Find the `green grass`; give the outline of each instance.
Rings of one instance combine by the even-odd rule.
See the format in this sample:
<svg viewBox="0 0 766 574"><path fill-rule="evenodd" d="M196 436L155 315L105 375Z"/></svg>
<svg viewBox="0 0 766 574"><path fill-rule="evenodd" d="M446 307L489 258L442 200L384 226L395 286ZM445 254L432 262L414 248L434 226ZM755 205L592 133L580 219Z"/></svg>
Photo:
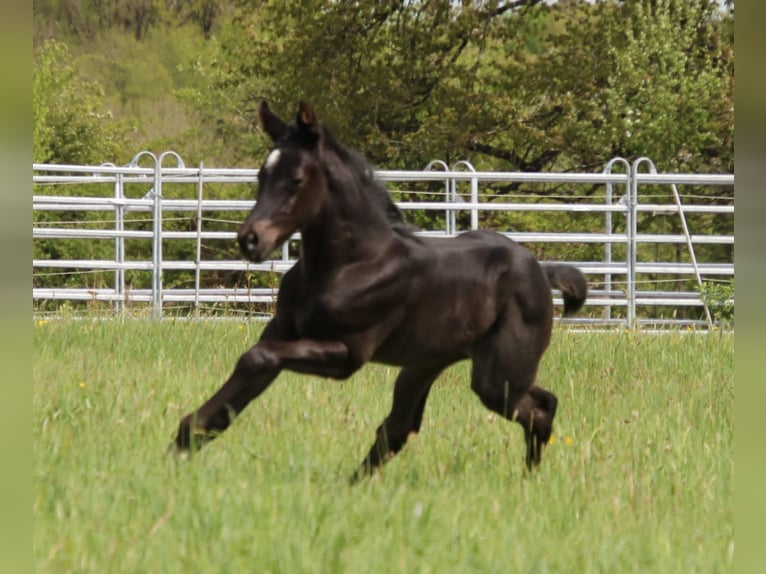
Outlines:
<svg viewBox="0 0 766 574"><path fill-rule="evenodd" d="M34 561L37 572L254 572L261 573L406 572L722 572L731 570L733 549L733 336L721 334L556 333L539 371L539 383L557 394L560 402L553 443L546 450L540 470L530 476L523 469L522 429L488 413L469 389L469 364L458 364L443 375L431 393L421 433L379 475L352 488L345 482L374 439L374 431L389 409L395 370L370 364L349 381L339 382L286 373L243 413L229 431L190 460L182 463L163 457L180 416L208 397L227 376L241 352L258 337L259 325L231 322L80 321L63 319L37 323L34 330L33 467Z"/></svg>

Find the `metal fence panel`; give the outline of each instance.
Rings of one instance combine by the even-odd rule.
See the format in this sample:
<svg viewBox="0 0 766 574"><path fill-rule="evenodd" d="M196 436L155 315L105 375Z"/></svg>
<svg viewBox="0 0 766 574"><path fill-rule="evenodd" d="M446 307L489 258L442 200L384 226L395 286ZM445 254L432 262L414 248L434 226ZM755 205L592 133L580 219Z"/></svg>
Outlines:
<svg viewBox="0 0 766 574"><path fill-rule="evenodd" d="M597 214L589 228L576 231L556 229L522 230L496 229L514 240L539 245L570 244L603 246L598 260L568 261L587 273L592 290L588 301L591 316L569 322L634 327L642 325L677 325L712 326L715 322L701 293L705 281L730 281L734 276L733 249L727 248L721 260L697 260L696 251L702 246L734 246L734 235L691 228L688 217L720 217L734 219L733 174L661 174L647 157L631 162L616 157L599 173L478 172L465 160L450 167L443 162L432 162L425 171L382 170L376 177L397 187L398 205L405 213L443 215L442 223L419 234L446 237L483 226L482 219L505 213ZM196 310L207 304L273 304L276 287L201 287L204 272L259 273L283 274L294 262L289 245L301 240L296 233L282 249L281 257L255 265L235 258L205 259L204 242L233 241L238 221L220 221L216 214L239 212L240 221L255 202L251 198L225 199L211 197L214 190L233 185L255 186L258 170L186 167L178 154L140 152L128 167L33 164L33 212L48 214L45 223L35 218L33 241L81 240L113 242L113 259L33 259L33 298L39 306L44 301L106 301L118 312L131 305L150 305L153 317L160 318L171 304L188 303ZM105 271L114 272L112 286L50 286L50 278L66 274L73 277ZM166 259L162 247L167 241L194 241L193 253L181 260ZM663 233L643 232L639 222L658 217L670 218L681 232ZM162 283L165 273L184 270L194 274L193 286L168 288ZM678 186L725 189L714 201L700 202L697 196L682 196ZM129 258L127 245L138 240L151 242L151 260ZM697 307L704 311L705 319L679 319L666 315L668 308ZM676 260L655 260L638 252L673 245ZM151 273L150 287L130 288L125 272ZM193 216L185 230L166 229L164 223ZM534 185L561 185L560 194L535 192ZM183 189L182 197L163 197L163 186ZM659 286L688 284L690 279L697 283L695 289L664 289ZM104 215L94 220L66 217L73 212ZM573 186L589 186L599 193L575 194ZM229 224L229 230L203 229L212 222ZM498 194L491 186L504 186L516 190L512 193ZM175 161L175 167L162 166L167 157ZM151 168L137 165L148 158ZM625 256L615 257L616 246ZM624 173L611 171L621 165ZM137 222L141 229L130 229Z"/></svg>

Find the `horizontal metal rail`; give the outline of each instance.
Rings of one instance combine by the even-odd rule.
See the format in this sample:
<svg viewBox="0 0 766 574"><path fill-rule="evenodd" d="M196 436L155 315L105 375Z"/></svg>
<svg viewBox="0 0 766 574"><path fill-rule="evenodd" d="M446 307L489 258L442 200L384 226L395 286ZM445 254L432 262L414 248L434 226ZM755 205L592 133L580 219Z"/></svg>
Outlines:
<svg viewBox="0 0 766 574"><path fill-rule="evenodd" d="M201 296L207 302L252 303L273 303L277 291L269 288L238 289L232 288L204 289L167 289L163 292L165 300L171 302L192 302ZM151 289L128 289L125 295L119 295L113 289L97 288L68 288L64 289L48 288L33 288L33 296L39 299L97 301L119 301L125 299L134 302L144 302L151 301ZM644 294L638 293L637 300L646 305L679 306L699 306L699 299L692 294L671 292L665 293L651 291ZM599 306L606 304L613 306L623 306L628 305L623 293L617 292L610 296L596 291L591 291L586 305ZM554 296L554 304L563 305L563 298Z"/></svg>
<svg viewBox="0 0 766 574"><path fill-rule="evenodd" d="M33 229L33 239L112 239L119 238L142 239L152 239L153 231L125 230L66 228L40 227ZM502 234L519 242L529 243L536 242L559 243L627 243L625 235L598 233L587 233L551 232L547 233L533 232L508 232ZM198 233L191 231L164 231L163 239L194 239L198 237L205 239L230 240L236 239L236 232L210 231ZM686 242L684 235L656 234L638 234L635 240L640 243L657 243L682 244ZM696 244L734 244L734 236L691 235L691 239ZM417 235L435 237L454 237L458 235L437 231L420 233ZM294 239L299 240L300 235Z"/></svg>
<svg viewBox="0 0 766 574"><path fill-rule="evenodd" d="M627 206L615 204L611 205L590 203L545 204L512 202L500 203L472 202L450 202L400 201L396 203L400 209L408 210L439 211L446 209L461 211L477 209L484 211L517 211L587 213L627 213ZM36 210L55 210L70 211L76 208L85 211L96 211L100 210L113 211L115 207L124 207L134 210L152 211L153 200L145 199L33 195L33 203ZM255 204L255 200L217 200L205 199L201 206L203 211L249 211ZM163 198L162 211L196 211L200 205L196 200ZM684 213L707 213L734 214L734 205L683 205L682 209ZM678 212L676 206L668 204L642 204L635 207L637 211L655 214L670 214Z"/></svg>

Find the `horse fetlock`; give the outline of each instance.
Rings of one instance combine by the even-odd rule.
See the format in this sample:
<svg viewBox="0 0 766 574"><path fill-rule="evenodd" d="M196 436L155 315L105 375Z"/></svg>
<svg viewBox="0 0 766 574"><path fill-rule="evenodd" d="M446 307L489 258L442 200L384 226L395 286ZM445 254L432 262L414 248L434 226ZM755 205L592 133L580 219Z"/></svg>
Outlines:
<svg viewBox="0 0 766 574"><path fill-rule="evenodd" d="M215 429L208 428L204 421L197 418L196 413L191 413L182 418L174 444L177 453L182 453L199 450L205 444L215 438L220 431Z"/></svg>
<svg viewBox="0 0 766 574"><path fill-rule="evenodd" d="M541 461L542 452L549 439L545 438L542 438L537 432L527 432L526 435L527 450L526 455L526 465L529 470L531 470L535 467L540 465ZM548 437L551 435L548 432Z"/></svg>
<svg viewBox="0 0 766 574"><path fill-rule="evenodd" d="M369 457L367 457L351 476L349 480L349 485L353 486L365 478L373 476L379 468L381 464L381 462L377 460L373 460Z"/></svg>
<svg viewBox="0 0 766 574"><path fill-rule="evenodd" d="M402 449L407 440L408 436L407 434L402 434L399 432L393 432L383 426L378 428L376 435L376 444L379 452L382 458L387 458L395 454Z"/></svg>
<svg viewBox="0 0 766 574"><path fill-rule="evenodd" d="M546 420L545 422L541 422L541 424L536 424L533 431L539 442L544 445L548 443L552 434L553 428L551 422Z"/></svg>

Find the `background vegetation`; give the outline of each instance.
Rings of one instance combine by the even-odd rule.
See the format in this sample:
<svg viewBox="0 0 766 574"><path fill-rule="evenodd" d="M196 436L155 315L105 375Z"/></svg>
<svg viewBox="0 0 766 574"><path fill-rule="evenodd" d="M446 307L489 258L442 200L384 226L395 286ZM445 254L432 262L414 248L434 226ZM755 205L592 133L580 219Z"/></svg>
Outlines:
<svg viewBox="0 0 766 574"><path fill-rule="evenodd" d="M310 100L338 138L363 152L376 167L422 169L431 159L469 160L479 169L534 171L599 171L611 157L650 157L663 172L733 172L734 2L714 0L611 0L412 2L387 0L273 2L258 0L34 0L34 161L56 163L127 163L138 150L177 151L189 165L258 167L268 144L257 125L256 106L265 97L281 115L291 116L300 97ZM491 214L481 226L504 230L582 230L584 214ZM54 258L101 249L80 241L35 242L36 258ZM537 253L550 259L593 260L595 245L561 245ZM694 216L691 232L733 233L733 218L705 215ZM686 186L682 191L700 203L730 202L734 189ZM594 186L536 186L533 192L563 198L604 193ZM641 218L642 232L681 233L678 218ZM733 246L700 246L700 261L733 260ZM672 245L645 256L684 261L689 255ZM488 187L489 200L528 189L526 184ZM213 192L219 196L249 196L253 190L231 186ZM216 284L242 283L242 277L215 277ZM658 189L652 201L670 201L668 189ZM46 282L81 281L80 276L59 276ZM413 223L430 228L429 216L418 215ZM168 222L167 229L183 229L189 221ZM234 246L223 257L237 258Z"/></svg>
<svg viewBox="0 0 766 574"><path fill-rule="evenodd" d="M381 168L421 168L434 157L450 162L466 158L484 169L529 170L598 170L612 156L651 156L663 171L733 171L733 1L725 11L717 0L677 0L464 2L332 1L270 2L259 0L34 0L35 89L35 162L128 161L137 149L176 149L191 165L203 160L210 165L257 165L266 147L256 122L256 105L264 97L285 114L293 112L298 97L311 100L340 139L359 149Z"/></svg>

